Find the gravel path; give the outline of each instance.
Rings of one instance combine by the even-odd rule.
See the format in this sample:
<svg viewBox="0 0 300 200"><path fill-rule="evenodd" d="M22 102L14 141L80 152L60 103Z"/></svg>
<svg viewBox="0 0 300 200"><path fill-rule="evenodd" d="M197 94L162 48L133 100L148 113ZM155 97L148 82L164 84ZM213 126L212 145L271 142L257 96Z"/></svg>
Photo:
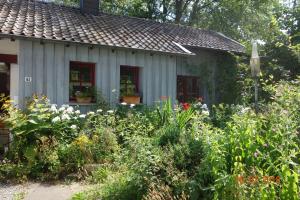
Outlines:
<svg viewBox="0 0 300 200"><path fill-rule="evenodd" d="M17 185L5 184L1 184L0 182L0 200L13 200L14 195L16 195L20 193L25 192L27 189L27 184L25 185Z"/></svg>
<svg viewBox="0 0 300 200"><path fill-rule="evenodd" d="M26 183L28 184L18 185L10 185L0 184L0 200L13 200L16 195L24 194L24 200L66 200L70 199L75 193L85 190L88 187L79 183L72 183L68 185L62 184L55 184L55 185L39 183Z"/></svg>

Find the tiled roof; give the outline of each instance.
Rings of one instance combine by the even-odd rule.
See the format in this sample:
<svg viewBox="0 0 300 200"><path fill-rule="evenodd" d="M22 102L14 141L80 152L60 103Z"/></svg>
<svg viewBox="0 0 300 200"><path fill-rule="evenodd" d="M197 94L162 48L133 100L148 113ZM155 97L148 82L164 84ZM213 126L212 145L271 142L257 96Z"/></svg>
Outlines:
<svg viewBox="0 0 300 200"><path fill-rule="evenodd" d="M149 20L131 17L119 16L102 13L98 15L82 14L78 8L64 6L55 4L29 0L0 0L0 35L44 39L57 40L69 42L74 42L119 47L139 49L180 54L190 54L190 52L184 50L183 46L189 46L237 52L244 52L244 47L235 41L220 34L215 32L177 25L157 22Z"/></svg>

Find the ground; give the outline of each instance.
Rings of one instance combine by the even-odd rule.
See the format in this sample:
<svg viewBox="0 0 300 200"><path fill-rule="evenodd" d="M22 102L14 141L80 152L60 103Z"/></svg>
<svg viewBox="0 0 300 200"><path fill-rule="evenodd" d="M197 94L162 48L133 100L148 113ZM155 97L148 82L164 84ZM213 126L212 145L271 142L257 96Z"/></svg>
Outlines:
<svg viewBox="0 0 300 200"><path fill-rule="evenodd" d="M71 198L75 193L85 190L88 186L80 183L60 184L33 183L25 183L27 184L17 185L8 185L0 184L0 199L3 200L18 200L22 199L27 200L67 200Z"/></svg>

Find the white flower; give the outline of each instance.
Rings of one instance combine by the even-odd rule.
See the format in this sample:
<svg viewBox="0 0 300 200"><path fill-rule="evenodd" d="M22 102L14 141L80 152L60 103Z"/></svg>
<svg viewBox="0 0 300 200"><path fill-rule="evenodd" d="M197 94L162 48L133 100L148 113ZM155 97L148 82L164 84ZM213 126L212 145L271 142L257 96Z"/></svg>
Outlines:
<svg viewBox="0 0 300 200"><path fill-rule="evenodd" d="M121 105L125 105L124 106L128 104L126 102L122 102Z"/></svg>
<svg viewBox="0 0 300 200"><path fill-rule="evenodd" d="M94 115L95 113L91 111L91 112L86 113L89 115Z"/></svg>
<svg viewBox="0 0 300 200"><path fill-rule="evenodd" d="M66 111L68 111L66 112L70 114L74 111L73 107L68 107Z"/></svg>
<svg viewBox="0 0 300 200"><path fill-rule="evenodd" d="M70 105L64 104L60 107L68 108L69 106Z"/></svg>
<svg viewBox="0 0 300 200"><path fill-rule="evenodd" d="M60 107L59 110L60 112L65 110L65 107Z"/></svg>
<svg viewBox="0 0 300 200"><path fill-rule="evenodd" d="M56 104L52 104L50 110L52 112L57 112Z"/></svg>
<svg viewBox="0 0 300 200"><path fill-rule="evenodd" d="M108 110L107 113L111 114L115 111L112 110Z"/></svg>
<svg viewBox="0 0 300 200"><path fill-rule="evenodd" d="M203 104L201 108L205 110L208 110L208 108L206 104Z"/></svg>
<svg viewBox="0 0 300 200"><path fill-rule="evenodd" d="M87 116L84 114L79 115L80 118L85 118Z"/></svg>
<svg viewBox="0 0 300 200"><path fill-rule="evenodd" d="M61 121L60 117L58 116L52 119L53 124L54 123Z"/></svg>
<svg viewBox="0 0 300 200"><path fill-rule="evenodd" d="M130 108L133 108L135 105L136 104L130 104Z"/></svg>
<svg viewBox="0 0 300 200"><path fill-rule="evenodd" d="M239 112L242 114L244 114L251 110L249 107L244 107L246 108L241 108L243 109Z"/></svg>
<svg viewBox="0 0 300 200"><path fill-rule="evenodd" d="M76 110L75 113L76 114L80 114L80 110Z"/></svg>
<svg viewBox="0 0 300 200"><path fill-rule="evenodd" d="M100 113L104 110L100 109L99 109L95 112Z"/></svg>
<svg viewBox="0 0 300 200"><path fill-rule="evenodd" d="M115 93L116 91L116 89L114 89L113 88L112 93Z"/></svg>
<svg viewBox="0 0 300 200"><path fill-rule="evenodd" d="M70 116L67 114L63 114L62 116L62 120L70 120Z"/></svg>
<svg viewBox="0 0 300 200"><path fill-rule="evenodd" d="M77 126L75 125L73 125L69 128L73 129L77 129Z"/></svg>
<svg viewBox="0 0 300 200"><path fill-rule="evenodd" d="M203 115L209 116L210 113L208 112L210 111L204 110L202 112Z"/></svg>
<svg viewBox="0 0 300 200"><path fill-rule="evenodd" d="M52 108L51 107L50 112L57 113L58 113L58 110L56 108Z"/></svg>

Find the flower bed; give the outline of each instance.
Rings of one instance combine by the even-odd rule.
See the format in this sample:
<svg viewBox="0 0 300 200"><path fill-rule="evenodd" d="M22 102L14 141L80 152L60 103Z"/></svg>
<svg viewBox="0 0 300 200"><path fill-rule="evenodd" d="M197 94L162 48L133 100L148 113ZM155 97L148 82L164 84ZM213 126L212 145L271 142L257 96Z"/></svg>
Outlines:
<svg viewBox="0 0 300 200"><path fill-rule="evenodd" d="M170 101L165 101L156 107L147 107L134 105L120 104L115 110L103 111L99 109L86 114L82 114L74 108L66 105L59 107L53 105L46 99L34 98L24 112L7 105L10 115L5 118L5 122L12 130L14 137L12 147L6 156L6 161L0 164L0 180L11 179L21 180L28 178L49 180L67 177L70 174L76 174L77 178L85 178L94 183L99 183L99 188L83 193L77 194L74 199L247 199L299 199L299 166L300 88L300 80L292 82L283 82L275 87L271 88L273 92L273 100L261 107L261 111L258 115L248 106L221 105L212 107L209 112L208 107L200 103L192 104L172 105ZM88 171L84 166L98 166Z"/></svg>

